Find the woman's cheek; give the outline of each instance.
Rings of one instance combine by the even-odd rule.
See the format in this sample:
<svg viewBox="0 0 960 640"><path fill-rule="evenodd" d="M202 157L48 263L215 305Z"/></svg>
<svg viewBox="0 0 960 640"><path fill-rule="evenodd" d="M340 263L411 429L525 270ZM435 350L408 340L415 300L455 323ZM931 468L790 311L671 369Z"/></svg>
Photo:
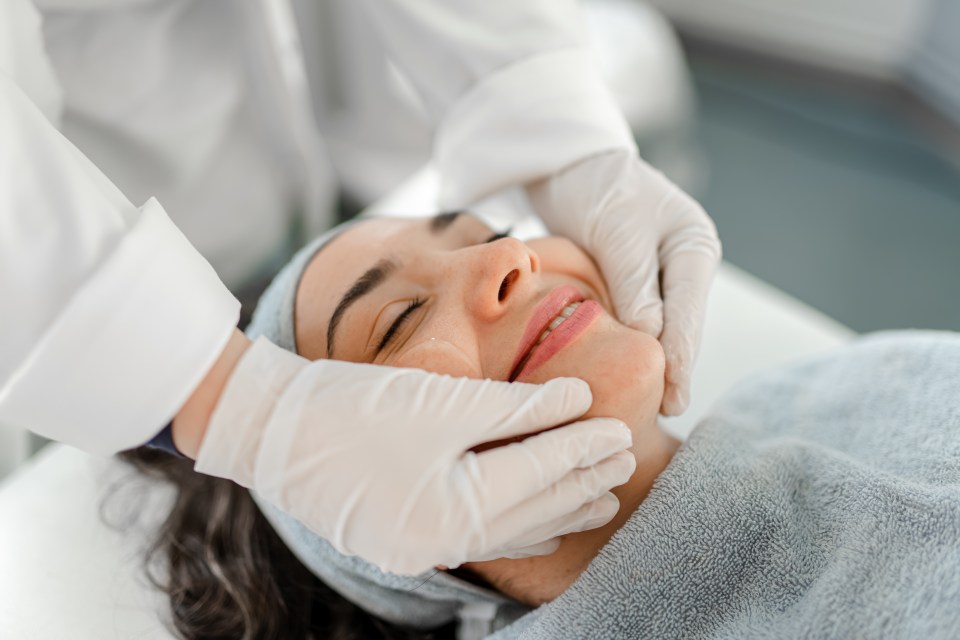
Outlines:
<svg viewBox="0 0 960 640"><path fill-rule="evenodd" d="M656 339L646 334L616 324L613 331L606 335L597 351L604 354L596 359L596 376L602 380L603 392L612 411L617 411L630 426L642 429L656 423L663 395L665 358L662 347ZM603 363L617 363L612 366Z"/></svg>
<svg viewBox="0 0 960 640"><path fill-rule="evenodd" d="M478 379L483 378L477 358L471 356L455 344L442 338L433 337L424 340L406 349L397 357L388 363L392 367L414 368L440 374Z"/></svg>

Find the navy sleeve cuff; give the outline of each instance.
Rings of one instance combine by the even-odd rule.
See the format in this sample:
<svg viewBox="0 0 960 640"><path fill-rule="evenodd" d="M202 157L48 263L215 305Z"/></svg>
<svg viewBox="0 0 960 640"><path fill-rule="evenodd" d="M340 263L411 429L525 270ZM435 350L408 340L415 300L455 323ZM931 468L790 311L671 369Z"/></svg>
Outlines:
<svg viewBox="0 0 960 640"><path fill-rule="evenodd" d="M144 445L148 447L165 451L177 457L186 458L176 447L173 441L172 432L172 422L170 422L153 438Z"/></svg>

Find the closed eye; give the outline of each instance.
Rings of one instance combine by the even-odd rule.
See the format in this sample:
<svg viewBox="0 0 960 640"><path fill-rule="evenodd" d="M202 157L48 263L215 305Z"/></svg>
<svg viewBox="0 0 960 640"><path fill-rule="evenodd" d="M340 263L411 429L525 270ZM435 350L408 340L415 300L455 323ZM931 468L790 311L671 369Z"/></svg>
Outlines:
<svg viewBox="0 0 960 640"><path fill-rule="evenodd" d="M376 348L376 355L389 345L391 341L402 327L414 311L424 305L424 301L419 298L415 298L397 317L383 335L379 341ZM483 243L490 243L510 236L513 227L509 227L502 231L495 233L486 239Z"/></svg>
<svg viewBox="0 0 960 640"><path fill-rule="evenodd" d="M376 348L376 353L379 354L390 342L405 322L415 310L423 305L424 301L419 298L415 298L408 305L397 317L381 338Z"/></svg>
<svg viewBox="0 0 960 640"><path fill-rule="evenodd" d="M496 233L491 236L484 241L484 243L490 243L510 236L510 234L512 231L512 227L508 227L508 228L501 232Z"/></svg>

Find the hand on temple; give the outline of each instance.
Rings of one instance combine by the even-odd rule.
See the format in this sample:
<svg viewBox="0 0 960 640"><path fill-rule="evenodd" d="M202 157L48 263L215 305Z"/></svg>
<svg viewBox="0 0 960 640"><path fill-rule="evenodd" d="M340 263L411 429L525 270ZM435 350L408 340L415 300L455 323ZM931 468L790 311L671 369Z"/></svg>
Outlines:
<svg viewBox="0 0 960 640"><path fill-rule="evenodd" d="M608 489L625 482L635 469L630 432L620 421L596 418L535 435L515 443L474 454L477 445L531 433L576 420L592 403L588 385L576 379L555 379L543 386L449 377L412 370L327 360L311 362L261 338L246 350L230 376L210 420L196 459L196 471L230 479L250 488L306 524L341 552L358 555L390 572L413 575L437 565L457 566L466 561L551 553L559 545L556 536L599 526L613 518L619 505Z"/></svg>
<svg viewBox="0 0 960 640"><path fill-rule="evenodd" d="M592 156L527 187L532 204L552 232L567 236L588 250L598 263L612 293L620 320L639 330L659 338L666 355L666 385L660 413L678 416L689 404L690 375L699 347L707 295L722 252L714 223L697 202L631 151L617 150Z"/></svg>

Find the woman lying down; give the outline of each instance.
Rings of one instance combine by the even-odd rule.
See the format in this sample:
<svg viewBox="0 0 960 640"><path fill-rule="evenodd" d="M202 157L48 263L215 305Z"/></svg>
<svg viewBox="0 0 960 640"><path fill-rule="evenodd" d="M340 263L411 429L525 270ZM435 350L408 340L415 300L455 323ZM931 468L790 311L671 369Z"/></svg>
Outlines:
<svg viewBox="0 0 960 640"><path fill-rule="evenodd" d="M539 383L558 376L577 376L590 383L594 401L588 415L618 417L633 429L636 473L614 492L621 502L617 518L599 529L567 536L552 556L476 562L411 578L385 574L358 558L342 556L296 521L266 504L260 504L272 530L244 490L220 480L190 474L187 466L160 462L182 491L159 546L170 562L165 580L179 628L188 637L440 638L453 636L507 638L906 638L957 638L960 630L960 340L955 334L915 332L868 337L829 357L758 376L728 396L683 444L660 429L657 419L662 394L664 357L658 341L617 322L603 281L591 258L565 238L549 237L524 243L491 230L471 215L446 214L426 219L370 219L339 228L300 253L264 294L250 330L311 359L328 358L420 369L456 376Z"/></svg>

